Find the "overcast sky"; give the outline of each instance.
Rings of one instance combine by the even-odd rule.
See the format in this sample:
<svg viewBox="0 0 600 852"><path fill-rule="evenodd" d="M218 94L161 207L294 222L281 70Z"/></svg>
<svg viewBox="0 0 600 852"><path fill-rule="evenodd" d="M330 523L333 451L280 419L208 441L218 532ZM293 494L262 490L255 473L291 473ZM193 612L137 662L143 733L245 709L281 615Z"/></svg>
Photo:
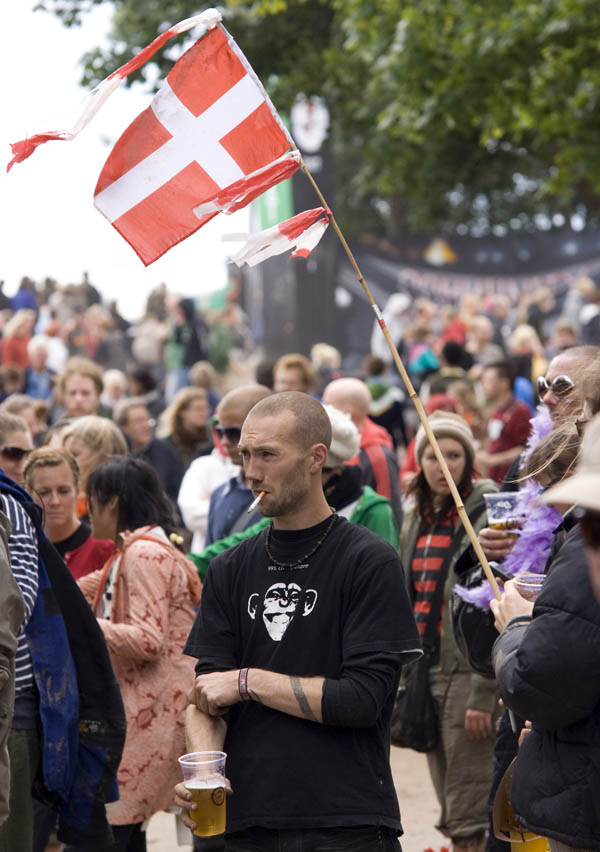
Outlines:
<svg viewBox="0 0 600 852"><path fill-rule="evenodd" d="M147 293L163 280L175 291L191 295L222 287L226 279L225 259L239 244L221 243L221 234L247 230L247 211L228 216L220 216L146 269L125 241L93 206L93 191L99 174L112 146L131 121L147 106L152 96L140 85L129 91L123 87L113 95L74 142L50 142L42 146L25 162L15 165L7 176L5 168L11 158L10 143L40 131L69 129L77 117L85 92L76 84L82 72L77 63L83 53L101 43L108 29L109 8L101 5L85 18L83 27L67 29L51 14L32 11L36 0L15 0L5 5L0 43L0 69L2 73L3 104L0 134L0 277L6 281L5 292L12 294L24 274L37 280L49 276L63 283L80 281L84 270L107 298L117 298L122 311L131 318L141 314Z"/></svg>

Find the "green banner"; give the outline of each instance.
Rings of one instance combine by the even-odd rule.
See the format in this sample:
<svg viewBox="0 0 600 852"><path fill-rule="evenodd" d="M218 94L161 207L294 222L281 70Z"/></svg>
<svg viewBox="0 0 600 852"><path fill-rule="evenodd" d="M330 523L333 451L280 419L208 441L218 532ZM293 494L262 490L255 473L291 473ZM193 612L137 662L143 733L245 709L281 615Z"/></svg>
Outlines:
<svg viewBox="0 0 600 852"><path fill-rule="evenodd" d="M292 187L291 180L288 179L270 188L257 199L255 201L258 223L258 230L263 230L272 227L281 222L293 216L293 208Z"/></svg>

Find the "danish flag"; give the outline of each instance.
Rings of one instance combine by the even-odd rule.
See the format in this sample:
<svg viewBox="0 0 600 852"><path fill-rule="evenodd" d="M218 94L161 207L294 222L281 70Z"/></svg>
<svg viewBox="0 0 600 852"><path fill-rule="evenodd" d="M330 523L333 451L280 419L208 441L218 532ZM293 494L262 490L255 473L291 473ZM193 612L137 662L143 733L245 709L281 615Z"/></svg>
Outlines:
<svg viewBox="0 0 600 852"><path fill-rule="evenodd" d="M13 163L27 158L38 145L51 139L73 139L123 78L144 63L169 37L201 23L207 31L174 65L149 107L136 118L117 141L100 174L94 194L95 204L147 266L222 211L234 212L270 187L290 176L299 168L299 153L245 56L221 24L219 12L209 10L173 27L97 87L91 95L91 104L71 131L45 133L13 145Z"/></svg>
<svg viewBox="0 0 600 852"><path fill-rule="evenodd" d="M233 234L223 236L222 240L237 241L245 240L245 245L229 260L240 268L244 265L253 266L269 258L294 248L291 258L306 257L316 247L326 230L332 215L329 209L318 207L299 214L273 227L254 234Z"/></svg>

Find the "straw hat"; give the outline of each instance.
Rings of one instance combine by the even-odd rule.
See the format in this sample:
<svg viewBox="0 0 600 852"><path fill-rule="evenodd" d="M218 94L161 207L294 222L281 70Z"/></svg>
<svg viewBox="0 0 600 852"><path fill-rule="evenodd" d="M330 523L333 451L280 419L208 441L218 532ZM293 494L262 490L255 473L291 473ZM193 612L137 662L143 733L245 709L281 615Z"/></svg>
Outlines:
<svg viewBox="0 0 600 852"><path fill-rule="evenodd" d="M600 414L597 414L587 425L582 443L578 462L575 474L549 489L539 498L541 502L549 504L559 503L577 505L581 507L595 511L600 511Z"/></svg>

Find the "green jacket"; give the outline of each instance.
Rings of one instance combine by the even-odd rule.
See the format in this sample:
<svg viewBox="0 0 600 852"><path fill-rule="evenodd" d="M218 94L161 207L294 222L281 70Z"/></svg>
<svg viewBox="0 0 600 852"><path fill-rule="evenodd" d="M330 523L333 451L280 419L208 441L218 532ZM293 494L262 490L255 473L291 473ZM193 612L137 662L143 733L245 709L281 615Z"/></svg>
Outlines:
<svg viewBox="0 0 600 852"><path fill-rule="evenodd" d="M459 650L454 638L449 604L452 590L457 581L454 567L457 561L470 545L470 540L460 521L462 535L450 565L444 591L444 605L440 652L440 664L443 672L448 675L458 671L467 672L471 670L465 658ZM409 596L412 601L411 574L411 565L420 526L420 517L414 507L406 512L400 536L399 550L405 573ZM471 680L471 691L467 704L469 708L492 713L496 708L496 684L494 680L472 673ZM465 502L465 509L470 518L483 501L483 493L498 491L498 485L492 481L485 479L476 482L472 491ZM487 525L486 511L484 511L472 523L476 533Z"/></svg>
<svg viewBox="0 0 600 852"><path fill-rule="evenodd" d="M378 494L370 486L363 486L361 496L355 505L349 520L354 523L364 526L384 539L397 549L398 543L398 530L390 501ZM198 554L193 553L187 554L195 563L201 578L205 578L210 562L215 556L264 529L270 522L270 518L263 518L256 524L213 543Z"/></svg>

